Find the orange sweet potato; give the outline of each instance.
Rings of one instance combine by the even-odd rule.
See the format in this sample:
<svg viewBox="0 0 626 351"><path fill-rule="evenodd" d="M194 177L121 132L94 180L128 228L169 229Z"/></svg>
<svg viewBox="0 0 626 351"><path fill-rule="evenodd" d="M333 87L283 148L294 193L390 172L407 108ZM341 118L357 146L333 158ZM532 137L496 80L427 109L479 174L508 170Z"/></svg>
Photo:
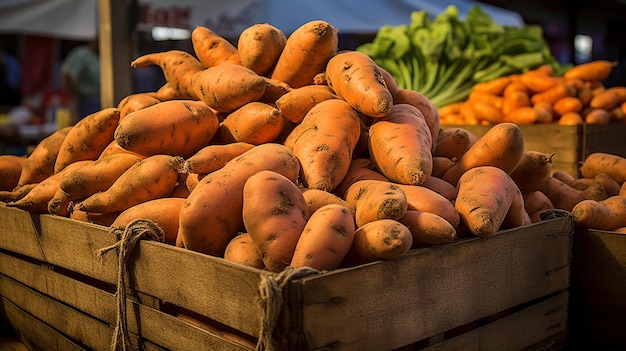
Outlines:
<svg viewBox="0 0 626 351"><path fill-rule="evenodd" d="M526 192L538 190L542 187L546 180L552 174L552 158L555 153L549 154L532 150L524 151L524 152L520 161L515 169L510 173L511 177L519 187L522 192Z"/></svg>
<svg viewBox="0 0 626 351"><path fill-rule="evenodd" d="M376 221L370 222L358 228L355 232L352 245L342 265L347 266L352 266L380 260L386 260L398 258L408 252L412 246L412 242L413 236L409 229L401 223L392 219L381 219Z"/></svg>
<svg viewBox="0 0 626 351"><path fill-rule="evenodd" d="M583 162L581 169L581 173L583 177L591 179L600 173L605 173L607 174L616 181L621 184L626 182L626 159L618 155L608 153L596 152L588 155Z"/></svg>
<svg viewBox="0 0 626 351"><path fill-rule="evenodd" d="M228 162L236 157L253 148L256 145L243 142L233 142L235 143L221 144L211 144L204 147L197 151L196 153L185 160L184 168L188 173L203 174L207 174L221 168Z"/></svg>
<svg viewBox="0 0 626 351"><path fill-rule="evenodd" d="M130 207L123 211L118 215L110 226L114 228L124 228L133 221L139 219L145 219L149 220L159 227L164 232L164 242L171 245L175 245L179 224L179 216L180 210L185 202L185 199L181 198L166 197L146 201Z"/></svg>
<svg viewBox="0 0 626 351"><path fill-rule="evenodd" d="M626 197L617 195L600 201L592 200L582 200L573 207L572 212L576 225L589 228L609 231L626 226Z"/></svg>
<svg viewBox="0 0 626 351"><path fill-rule="evenodd" d="M359 227L369 222L385 218L397 220L405 214L408 208L408 203L406 195L402 189L396 184L387 181L373 180L361 180L356 182L348 188L344 199L350 207L355 209L355 224Z"/></svg>
<svg viewBox="0 0 626 351"><path fill-rule="evenodd" d="M276 106L290 122L300 123L308 112L317 104L326 100L338 98L332 89L326 85L312 85L306 85L296 89L293 89L276 100Z"/></svg>
<svg viewBox="0 0 626 351"><path fill-rule="evenodd" d="M440 119L438 111L434 104L423 94L411 89L399 89L393 96L393 104L400 104L405 103L410 104L418 108L423 115L431 133L433 141L437 140L440 132ZM433 142L433 149L437 143Z"/></svg>
<svg viewBox="0 0 626 351"><path fill-rule="evenodd" d="M118 104L117 107L120 112L120 121L128 114L134 111L142 109L156 104L162 101L156 98L156 93L148 92L144 92L142 93L137 93L128 95L121 100Z"/></svg>
<svg viewBox="0 0 626 351"><path fill-rule="evenodd" d="M347 208L354 214L354 209L342 198L330 192L325 191L320 189L300 187L300 191L301 191L305 199L308 210L309 215L311 215L316 211L322 207L329 204L337 204Z"/></svg>
<svg viewBox="0 0 626 351"><path fill-rule="evenodd" d="M69 131L74 127L68 126L54 132L50 135L39 142L28 156L23 166L17 186L22 186L27 184L38 183L54 173L54 166L62 144Z"/></svg>
<svg viewBox="0 0 626 351"><path fill-rule="evenodd" d="M27 158L20 156L7 154L5 155L0 155L0 191L9 191L15 188L18 184L22 170L23 165Z"/></svg>
<svg viewBox="0 0 626 351"><path fill-rule="evenodd" d="M216 137L213 143L226 144L240 142L252 144L256 145L269 142L273 142L281 133L285 124L285 119L280 110L272 105L266 103L255 101L248 103L236 110L228 114L219 126Z"/></svg>
<svg viewBox="0 0 626 351"><path fill-rule="evenodd" d="M286 44L287 36L279 29L268 23L258 23L248 27L241 32L237 42L237 49L241 61L243 65L260 75L267 75L274 67Z"/></svg>
<svg viewBox="0 0 626 351"><path fill-rule="evenodd" d="M398 221L406 226L410 231L412 235L412 248L425 247L429 247L435 245L448 243L456 240L457 236L456 229L449 221L434 213L424 211L412 210L408 210Z"/></svg>
<svg viewBox="0 0 626 351"><path fill-rule="evenodd" d="M199 61L207 68L219 65L223 63L241 64L239 53L236 47L223 37L205 26L198 25L192 30L191 37L192 47Z"/></svg>
<svg viewBox="0 0 626 351"><path fill-rule="evenodd" d="M225 249L224 256L224 260L237 263L242 265L259 269L266 269L266 268L261 255L256 245L252 239L249 233L241 233L237 235L230 241Z"/></svg>

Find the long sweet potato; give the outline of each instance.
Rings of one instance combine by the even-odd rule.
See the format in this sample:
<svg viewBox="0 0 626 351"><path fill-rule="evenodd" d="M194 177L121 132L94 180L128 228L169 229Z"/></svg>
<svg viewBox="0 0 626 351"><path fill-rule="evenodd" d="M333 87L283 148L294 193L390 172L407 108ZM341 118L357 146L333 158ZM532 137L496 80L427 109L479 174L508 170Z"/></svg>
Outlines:
<svg viewBox="0 0 626 351"><path fill-rule="evenodd" d="M353 158L346 174L340 183L333 191L339 198L345 198L346 191L351 185L360 180L370 179L386 181L390 180L380 173L371 159L367 158Z"/></svg>
<svg viewBox="0 0 626 351"><path fill-rule="evenodd" d="M300 123L308 112L317 104L323 101L331 99L338 98L334 91L327 85L312 85L306 85L296 89L293 89L276 100L276 105L287 119L295 123Z"/></svg>
<svg viewBox="0 0 626 351"><path fill-rule="evenodd" d="M588 155L583 162L581 169L581 173L583 177L591 179L600 173L605 173L607 174L616 181L621 184L626 182L626 158L616 155L608 153L597 152Z"/></svg>
<svg viewBox="0 0 626 351"><path fill-rule="evenodd" d="M217 132L219 123L218 118L213 110L200 101L186 100L172 100L159 103L131 113L121 120L114 133L114 138L121 147L131 152L146 156L161 154L166 154L185 158L191 156L201 148L207 145Z"/></svg>
<svg viewBox="0 0 626 351"><path fill-rule="evenodd" d="M430 131L423 115L417 107L407 104L394 104L387 116L379 118L369 127L369 148L372 159L382 174L391 180L398 183L417 185L422 184L432 174L432 147L433 141Z"/></svg>
<svg viewBox="0 0 626 351"><path fill-rule="evenodd" d="M523 153L520 161L510 175L522 192L526 192L535 191L541 189L547 178L551 175L552 169L552 158L555 153L549 154L532 150L528 150Z"/></svg>
<svg viewBox="0 0 626 351"><path fill-rule="evenodd" d="M459 127L450 127L441 130L434 141L435 147L433 152L433 156L440 156L447 157L453 160L458 161L470 148L478 139L475 135L465 128Z"/></svg>
<svg viewBox="0 0 626 351"><path fill-rule="evenodd" d="M232 238L240 232L244 232L244 225L242 217L243 197L243 188L247 179L252 175L262 170L271 170L282 174L296 183L300 168L298 160L289 149L280 144L268 143L256 146L230 161L223 167L203 177L187 197L187 201L181 210L179 233L185 247L191 250L217 256L223 256L225 248Z"/></svg>
<svg viewBox="0 0 626 351"><path fill-rule="evenodd" d="M416 210L408 210L398 221L406 226L410 231L412 235L412 248L425 247L429 247L435 245L448 243L454 241L458 238L455 227L449 221L434 213Z"/></svg>
<svg viewBox="0 0 626 351"><path fill-rule="evenodd" d="M114 228L124 228L133 221L139 219L146 219L151 221L163 231L164 235L164 242L171 245L175 245L179 224L179 216L180 210L185 202L185 199L181 198L166 197L146 201L130 207L123 211L118 215L110 226Z"/></svg>
<svg viewBox="0 0 626 351"><path fill-rule="evenodd" d="M69 131L74 127L68 126L54 132L50 135L39 142L28 156L23 166L17 186L22 186L27 184L38 183L54 173L54 166L62 144Z"/></svg>
<svg viewBox="0 0 626 351"><path fill-rule="evenodd" d="M202 174L206 174L214 171L224 166L228 162L236 157L253 148L256 145L243 142L233 142L235 143L221 144L211 144L204 147L197 151L196 153L185 160L184 168L188 173Z"/></svg>
<svg viewBox="0 0 626 351"><path fill-rule="evenodd" d="M393 104L400 104L404 103L412 105L418 108L423 115L431 133L433 141L437 141L440 131L440 119L438 111L435 105L423 94L417 91L410 89L401 89L393 94ZM433 142L433 151L437 143Z"/></svg>
<svg viewBox="0 0 626 351"><path fill-rule="evenodd" d="M117 107L120 112L120 121L128 114L134 111L142 109L156 104L162 102L156 98L156 93L150 92L143 92L141 93L136 93L128 95L121 100L118 104Z"/></svg>
<svg viewBox="0 0 626 351"><path fill-rule="evenodd" d="M240 60L243 65L260 75L266 75L274 68L286 44L287 36L279 29L268 23L258 23L248 27L240 33L237 43L237 49L239 53Z"/></svg>
<svg viewBox="0 0 626 351"><path fill-rule="evenodd" d="M300 191L301 191L305 199L308 210L309 215L311 215L316 211L322 207L329 204L337 204L343 206L347 208L354 214L354 209L342 198L330 192L325 191L320 189L300 187Z"/></svg>
<svg viewBox="0 0 626 351"><path fill-rule="evenodd" d="M612 230L626 226L626 197L617 195L600 201L592 200L582 200L573 207L572 212L576 224L583 227L602 230Z"/></svg>
<svg viewBox="0 0 626 351"><path fill-rule="evenodd" d="M226 117L220 124L215 138L212 143L226 144L240 142L258 145L263 143L272 142L280 135L285 124L285 119L281 111L272 105L265 103L256 101L252 101L230 113Z"/></svg>
<svg viewBox="0 0 626 351"><path fill-rule="evenodd" d="M207 68L219 65L223 63L241 64L241 62L237 48L226 39L207 27L198 25L192 30L191 37L192 47L199 61Z"/></svg>
<svg viewBox="0 0 626 351"><path fill-rule="evenodd" d="M269 170L262 170L252 175L246 180L243 190L243 197L242 216L245 228L257 246L266 267L273 272L280 272L290 264L300 236L309 218L308 208L305 200L296 183L282 174Z"/></svg>
<svg viewBox="0 0 626 351"><path fill-rule="evenodd" d="M408 208L408 204L406 195L402 189L396 184L387 181L373 180L361 180L356 182L348 188L345 196L345 200L351 208L355 208L355 224L359 227L369 222L381 219L392 219L397 220L405 214Z"/></svg>
<svg viewBox="0 0 626 351"><path fill-rule="evenodd" d="M452 202L442 195L429 188L419 185L413 185L397 184L398 187L404 192L407 199L407 209L433 213L447 220L453 228L457 228L460 223L460 218L458 213Z"/></svg>
<svg viewBox="0 0 626 351"><path fill-rule="evenodd" d="M7 155L0 155L0 191L9 191L15 188L18 184L19 180L22 170L23 165L27 159L21 156L6 154Z"/></svg>

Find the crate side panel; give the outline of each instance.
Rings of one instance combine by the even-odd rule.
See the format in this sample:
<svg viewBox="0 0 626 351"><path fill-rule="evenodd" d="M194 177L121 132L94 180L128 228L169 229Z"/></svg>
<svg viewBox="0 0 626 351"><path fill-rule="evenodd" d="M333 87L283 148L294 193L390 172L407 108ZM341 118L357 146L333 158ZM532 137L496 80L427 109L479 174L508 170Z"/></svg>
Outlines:
<svg viewBox="0 0 626 351"><path fill-rule="evenodd" d="M584 160L589 154L597 152L611 153L622 157L626 157L626 143L623 141L626 136L626 124L620 123L615 123L606 125L586 124L583 126L584 130L584 143L582 151L582 156L581 160Z"/></svg>
<svg viewBox="0 0 626 351"><path fill-rule="evenodd" d="M445 351L457 350L461 351L484 350L523 350L542 341L567 330L568 291L564 291L557 295L546 300L542 301L490 323L465 333L424 348L424 351Z"/></svg>
<svg viewBox="0 0 626 351"><path fill-rule="evenodd" d="M34 258L42 260L44 256L39 239L40 236L39 231L38 215L32 215L26 211L15 208L7 207L5 203L0 202L0 228L1 232L0 239L0 248Z"/></svg>
<svg viewBox="0 0 626 351"><path fill-rule="evenodd" d="M489 238L475 238L424 250L417 250L393 261L375 263L353 271L339 271L304 280L302 301L303 337L312 349L337 345L348 350L357 350L366 347L377 349L407 345L472 321L568 287L572 222L569 216L499 233Z"/></svg>

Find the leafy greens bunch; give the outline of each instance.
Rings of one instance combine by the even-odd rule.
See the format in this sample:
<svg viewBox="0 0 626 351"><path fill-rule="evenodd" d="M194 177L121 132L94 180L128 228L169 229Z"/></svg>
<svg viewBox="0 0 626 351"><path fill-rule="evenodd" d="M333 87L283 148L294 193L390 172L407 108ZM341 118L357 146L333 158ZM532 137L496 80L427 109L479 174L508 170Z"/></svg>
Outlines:
<svg viewBox="0 0 626 351"><path fill-rule="evenodd" d="M478 82L489 81L509 74L518 73L546 64L551 65L556 75L564 70L551 54L549 47L544 39L541 27L534 25L525 25L521 27L499 25L485 12L478 6L472 6L464 21L460 19L457 7L451 4L440 14L431 20L425 10L415 11L411 14L411 23L407 25L381 27L372 42L361 45L356 50L367 54L380 66L388 71L396 80L400 88L406 88L418 91L428 97L435 106L440 107L466 99L473 86Z"/></svg>

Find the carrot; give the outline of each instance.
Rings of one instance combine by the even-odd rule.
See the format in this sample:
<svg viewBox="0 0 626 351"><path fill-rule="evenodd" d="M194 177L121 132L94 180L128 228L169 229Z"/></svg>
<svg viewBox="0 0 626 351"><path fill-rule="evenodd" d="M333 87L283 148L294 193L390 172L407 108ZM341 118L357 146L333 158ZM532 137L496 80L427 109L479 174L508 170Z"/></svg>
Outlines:
<svg viewBox="0 0 626 351"><path fill-rule="evenodd" d="M206 67L195 57L185 51L179 50L171 50L167 51L153 53L142 55L131 62L131 68L142 67L156 65L160 67L164 74L165 79L167 83L173 90L170 94L185 99L198 100L198 96L190 83L193 76L197 73L206 70ZM158 99L163 101L163 98Z"/></svg>
<svg viewBox="0 0 626 351"><path fill-rule="evenodd" d="M626 226L626 197L617 195L600 201L592 200L582 200L573 207L572 212L576 225L589 228L601 230L611 230Z"/></svg>
<svg viewBox="0 0 626 351"><path fill-rule="evenodd" d="M436 144L435 149L433 152L433 156L441 156L456 160L460 159L465 152L477 141L477 137L467 129L460 127L447 127L449 128L442 129L437 136L435 144Z"/></svg>
<svg viewBox="0 0 626 351"><path fill-rule="evenodd" d="M386 116L389 112L394 102L393 97L388 89L376 63L366 54L356 51L349 50L338 53L329 60L326 69L326 75L328 84L336 93L340 97L347 101L356 110L370 117L379 117Z"/></svg>
<svg viewBox="0 0 626 351"><path fill-rule="evenodd" d="M519 203L523 202L523 197L519 189L507 173L498 167L488 166L478 166L465 172L458 182L458 195L455 202L455 206L463 223L473 235L484 237L492 235L502 226L517 196L522 199Z"/></svg>
<svg viewBox="0 0 626 351"><path fill-rule="evenodd" d="M237 44L237 49L241 61L243 65L260 75L266 75L274 68L286 44L287 36L279 29L267 23L258 23L248 27L240 33Z"/></svg>
<svg viewBox="0 0 626 351"><path fill-rule="evenodd" d="M541 101L554 105L556 101L562 98L567 97L572 97L576 95L576 89L570 85L566 83L561 82L546 90L538 93L534 94L530 97L533 104L536 104Z"/></svg>
<svg viewBox="0 0 626 351"><path fill-rule="evenodd" d="M551 175L552 169L552 158L555 153L549 154L532 150L528 150L523 152L521 160L510 175L522 192L526 192L539 190L543 186L547 179Z"/></svg>
<svg viewBox="0 0 626 351"><path fill-rule="evenodd" d="M423 115L416 107L408 104L394 104L388 116L379 118L369 127L369 148L372 159L382 174L391 180L397 183L418 185L424 182L432 173L432 156L433 142L430 131Z"/></svg>
<svg viewBox="0 0 626 351"><path fill-rule="evenodd" d="M601 81L607 78L611 73L613 69L618 63L606 60L595 60L589 62L576 65L570 68L564 73L564 77L569 78L578 78L584 81Z"/></svg>
<svg viewBox="0 0 626 351"><path fill-rule="evenodd" d="M511 77L507 76L503 76L498 78L483 82L479 82L474 85L472 89L474 91L483 92L496 95L501 95L504 93L504 89L511 83Z"/></svg>
<svg viewBox="0 0 626 351"><path fill-rule="evenodd" d="M608 195L605 189L599 184L593 184L585 190L579 190L552 176L547 178L547 180L543 187L539 190L547 196L553 204L555 209L561 209L567 211L571 211L574 206L579 202L586 199L599 200L607 199Z"/></svg>
<svg viewBox="0 0 626 351"><path fill-rule="evenodd" d="M156 98L156 94L149 92L144 92L142 93L137 93L128 95L121 100L118 104L117 107L120 112L120 121L128 114L134 111L142 109L156 104L162 101Z"/></svg>
<svg viewBox="0 0 626 351"><path fill-rule="evenodd" d="M332 191L341 198L344 198L347 190L351 185L358 181L367 179L387 181L390 180L376 170L376 166L370 158L355 158L351 161L347 172L340 184Z"/></svg>
<svg viewBox="0 0 626 351"><path fill-rule="evenodd" d="M442 177L445 172L456 163L456 160L443 156L433 156L433 168L431 174L431 176L438 177Z"/></svg>
<svg viewBox="0 0 626 351"><path fill-rule="evenodd" d="M259 251L266 267L272 272L280 272L290 264L298 241L309 219L308 209L304 197L294 181L279 173L269 170L262 170L248 177L243 188L243 199L242 216L245 227Z"/></svg>
<svg viewBox="0 0 626 351"><path fill-rule="evenodd" d="M536 118L536 123L553 123L554 121L555 113L552 105L546 102L537 102L532 106L537 113Z"/></svg>
<svg viewBox="0 0 626 351"><path fill-rule="evenodd" d="M228 244L225 249L224 256L225 260L246 266L264 270L266 268L260 253L256 245L252 239L249 233L240 233L233 238Z"/></svg>
<svg viewBox="0 0 626 351"><path fill-rule="evenodd" d="M121 120L114 133L114 138L122 148L141 155L148 156L159 154L166 154L174 156L189 157L203 147L207 145L216 133L218 128L218 118L213 110L200 101L186 100L172 100L159 103L131 113Z"/></svg>
<svg viewBox="0 0 626 351"><path fill-rule="evenodd" d="M460 113L460 109L461 105L465 102L454 102L456 103L451 103L447 105L438 108L438 112L441 119L442 117L449 115L457 115Z"/></svg>
<svg viewBox="0 0 626 351"><path fill-rule="evenodd" d="M371 180L361 180L356 182L347 189L344 199L350 207L355 209L355 220L357 227L373 221L387 218L397 220L405 214L408 208L408 203L406 195L402 189L396 184L387 181Z"/></svg>
<svg viewBox="0 0 626 351"><path fill-rule="evenodd" d="M323 101L337 98L337 96L329 86L325 85L306 85L296 89L293 89L280 97L275 103L278 108L289 121L296 123L300 123L308 111L317 104Z"/></svg>
<svg viewBox="0 0 626 351"><path fill-rule="evenodd" d="M54 173L54 166L59 152L65 138L73 126L68 126L54 132L40 141L29 155L22 166L22 170L17 185L19 187L27 184L38 183Z"/></svg>
<svg viewBox="0 0 626 351"><path fill-rule="evenodd" d="M469 100L465 100L459 107L459 113L462 118L465 122L462 124L474 125L478 124L479 120L475 111L472 106L472 104Z"/></svg>
<svg viewBox="0 0 626 351"><path fill-rule="evenodd" d="M409 251L412 246L413 235L406 226L396 220L390 219L381 219L376 221L370 222L356 229L354 236L353 242L342 264L344 266L354 266L380 260L386 260L395 259L403 255Z"/></svg>
<svg viewBox="0 0 626 351"><path fill-rule="evenodd" d="M500 109L496 105L482 100L474 100L468 100L469 105L472 109L476 118L480 121L485 121L489 123L494 124L500 123L504 121L504 115Z"/></svg>
<svg viewBox="0 0 626 351"><path fill-rule="evenodd" d="M191 84L199 99L213 109L219 112L231 112L239 108L252 101L260 99L266 91L267 83L265 79L251 70L243 66L229 63L225 63L196 73L191 79Z"/></svg>
<svg viewBox="0 0 626 351"><path fill-rule="evenodd" d="M228 114L219 126L216 137L211 143L224 144L242 142L256 145L269 142L273 142L281 133L285 124L285 119L280 110L272 105L261 102L254 101L248 103L234 111Z"/></svg>
<svg viewBox="0 0 626 351"><path fill-rule="evenodd" d="M494 166L502 169L507 173L512 172L522 158L524 150L524 138L519 126L513 123L504 122L495 125L476 141L470 149L460 158L458 162L447 171L442 178L446 181L455 186L462 175L469 169L479 166Z"/></svg>
<svg viewBox="0 0 626 351"><path fill-rule="evenodd" d="M529 94L525 91L520 89L521 90L510 90L506 92L503 97L501 110L505 116L519 108L526 107L530 107L531 103Z"/></svg>
<svg viewBox="0 0 626 351"><path fill-rule="evenodd" d="M412 89L399 89L393 96L393 104L400 104L404 103L412 105L418 108L424 117L432 136L432 140L437 140L440 130L440 119L438 111L434 104L424 95ZM436 145L433 142L433 147Z"/></svg>
<svg viewBox="0 0 626 351"><path fill-rule="evenodd" d="M453 242L457 239L457 235L456 230L453 225L439 215L424 211L412 210L408 210L404 216L398 220L409 229L412 235L412 248L426 247Z"/></svg>
<svg viewBox="0 0 626 351"><path fill-rule="evenodd" d="M74 162L59 172L48 177L34 186L22 197L14 201L7 203L7 207L16 207L31 213L48 213L48 203L53 197L59 187L59 181L63 178L64 174L79 168L94 161L84 160Z"/></svg>
<svg viewBox="0 0 626 351"><path fill-rule="evenodd" d="M134 164L118 177L110 187L103 191L94 194L77 203L77 208L83 211L103 213L110 212L120 212L140 203L168 196L174 188L178 179L178 172L181 171L184 159L178 156L162 155L152 155Z"/></svg>
<svg viewBox="0 0 626 351"><path fill-rule="evenodd" d="M205 26L198 25L192 30L191 37L192 47L199 61L207 68L219 65L224 63L241 64L240 56L236 47L223 37Z"/></svg>
<svg viewBox="0 0 626 351"><path fill-rule="evenodd" d="M552 202L543 192L537 190L535 191L530 191L523 193L524 203L524 207L529 214L533 217L533 215L541 211L555 208Z"/></svg>
<svg viewBox="0 0 626 351"><path fill-rule="evenodd" d="M298 88L305 85L313 84L313 79L315 75L324 71L329 59L337 52L338 44L338 37L337 30L327 22L322 20L314 20L306 23L297 28L289 35L279 58L270 76L270 77L284 82L293 88Z"/></svg>
<svg viewBox="0 0 626 351"><path fill-rule="evenodd" d="M262 170L271 170L279 173L289 178L295 183L298 177L300 165L297 159L289 149L282 145L274 143L267 143L256 146L231 160L223 167L203 177L187 197L187 201L181 210L179 233L186 248L191 250L216 256L223 256L224 250L230 240L239 232L244 231L244 225L242 217L243 195L243 188L246 181L250 176Z"/></svg>
<svg viewBox="0 0 626 351"><path fill-rule="evenodd" d="M126 228L128 224L137 219L145 219L149 220L159 227L164 232L164 243L174 245L178 231L180 210L185 202L185 199L179 198L166 197L146 201L130 207L123 211L118 215L110 226L113 228Z"/></svg>
<svg viewBox="0 0 626 351"><path fill-rule="evenodd" d="M54 167L54 172L57 173L71 163L82 160L95 160L111 142L114 138L114 133L119 121L119 110L116 108L106 108L85 117L76 123L68 132L58 152Z"/></svg>
<svg viewBox="0 0 626 351"><path fill-rule="evenodd" d="M614 154L597 152L588 155L583 162L580 170L583 177L588 178L593 178L600 173L606 173L617 182L620 184L626 182L626 158Z"/></svg>
<svg viewBox="0 0 626 351"><path fill-rule="evenodd" d="M489 104L501 110L503 103L503 96L481 91L472 90L468 95L468 101L481 101Z"/></svg>
<svg viewBox="0 0 626 351"><path fill-rule="evenodd" d="M592 98L589 104L590 107L599 109L610 110L621 105L622 103L626 101L626 87L622 86L614 86L606 89L602 92L592 97Z"/></svg>
<svg viewBox="0 0 626 351"><path fill-rule="evenodd" d="M456 229L460 223L460 217L452 202L444 196L429 188L419 185L412 185L396 184L404 193L407 199L407 209L433 213L445 219Z"/></svg>
<svg viewBox="0 0 626 351"><path fill-rule="evenodd" d="M25 157L14 155L6 154L8 155L0 155L0 191L8 191L14 189L18 184L22 170L22 168L27 158Z"/></svg>
<svg viewBox="0 0 626 351"><path fill-rule="evenodd" d="M214 144L208 145L200 149L196 153L185 160L184 169L190 173L203 174L209 173L221 168L228 162L234 158L253 148L256 145L243 142L236 142L222 145L218 144Z"/></svg>
<svg viewBox="0 0 626 351"><path fill-rule="evenodd" d="M345 176L349 168L353 152L359 139L361 130L360 121L355 111L347 102L337 99L331 99L319 103L310 110L300 124L294 128L283 144L289 148L301 163L301 182L306 187L331 191L340 183Z"/></svg>
<svg viewBox="0 0 626 351"><path fill-rule="evenodd" d="M588 106L590 102L593 97L593 95L592 91L590 87L586 85L583 85L582 87L578 89L578 92L576 96L581 102L584 106Z"/></svg>
<svg viewBox="0 0 626 351"><path fill-rule="evenodd" d="M583 104L579 98L571 96L561 98L554 102L553 108L555 113L559 116L569 112L573 112L580 113L583 108Z"/></svg>
<svg viewBox="0 0 626 351"><path fill-rule="evenodd" d="M531 71L528 71L519 75L519 82L526 86L529 90L531 94L535 94L544 92L549 90L558 85L558 79L554 76L543 73L539 73Z"/></svg>
<svg viewBox="0 0 626 351"><path fill-rule="evenodd" d="M290 266L295 268L308 267L321 271L337 269L341 265L352 245L356 229L353 216L349 209L339 204L328 204L318 209L308 220L299 238L291 261Z"/></svg>
<svg viewBox="0 0 626 351"><path fill-rule="evenodd" d="M347 208L354 214L354 209L342 198L334 194L320 189L300 187L300 191L301 191L305 199L308 210L309 215L311 215L323 206L331 204L335 204L340 205Z"/></svg>
<svg viewBox="0 0 626 351"><path fill-rule="evenodd" d="M59 186L62 191L68 194L69 200L73 201L77 200L81 200L98 192L108 189L123 173L143 158L130 154L115 154L110 156L96 160L80 168L66 174L59 182Z"/></svg>
<svg viewBox="0 0 626 351"><path fill-rule="evenodd" d="M566 113L558 118L558 122L556 122L560 125L578 125L583 123L584 122L583 118L580 113L572 112L568 112L570 113Z"/></svg>
<svg viewBox="0 0 626 351"><path fill-rule="evenodd" d="M520 125L527 124L532 124L538 122L538 112L535 108L528 106L524 107L520 107L512 111L505 115L503 121Z"/></svg>

